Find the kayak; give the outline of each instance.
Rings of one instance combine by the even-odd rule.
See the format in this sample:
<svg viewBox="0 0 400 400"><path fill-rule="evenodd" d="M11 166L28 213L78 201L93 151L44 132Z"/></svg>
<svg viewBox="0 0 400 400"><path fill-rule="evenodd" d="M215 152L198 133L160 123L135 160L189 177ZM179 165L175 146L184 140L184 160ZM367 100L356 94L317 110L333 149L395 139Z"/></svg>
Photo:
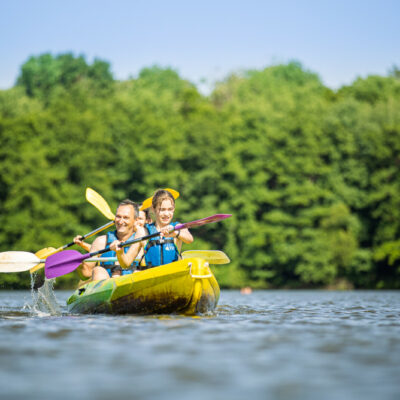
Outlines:
<svg viewBox="0 0 400 400"><path fill-rule="evenodd" d="M216 307L219 299L220 291L218 283L209 266L208 262L201 258L187 258L169 264L141 271L137 271L131 274L99 281L92 281L79 288L71 295L67 301L68 310L72 313L79 313L134 314L169 314L174 313L188 315L204 314L213 311Z"/></svg>

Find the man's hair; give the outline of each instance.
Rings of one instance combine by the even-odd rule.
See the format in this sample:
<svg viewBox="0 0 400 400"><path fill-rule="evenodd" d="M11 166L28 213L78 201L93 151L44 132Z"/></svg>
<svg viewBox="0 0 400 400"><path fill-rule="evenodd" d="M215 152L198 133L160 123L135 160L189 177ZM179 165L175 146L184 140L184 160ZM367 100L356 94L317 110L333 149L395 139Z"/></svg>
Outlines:
<svg viewBox="0 0 400 400"><path fill-rule="evenodd" d="M138 204L134 202L129 199L124 199L126 200L121 201L118 206L117 208L121 207L119 206L124 206L129 205L133 207L134 211L134 218L137 219L139 215L139 208Z"/></svg>

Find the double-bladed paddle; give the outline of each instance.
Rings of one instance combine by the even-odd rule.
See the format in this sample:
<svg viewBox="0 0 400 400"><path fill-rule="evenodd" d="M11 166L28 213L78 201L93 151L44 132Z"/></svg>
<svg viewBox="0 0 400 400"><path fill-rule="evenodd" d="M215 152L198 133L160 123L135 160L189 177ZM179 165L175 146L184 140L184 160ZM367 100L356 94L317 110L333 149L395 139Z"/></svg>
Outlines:
<svg viewBox="0 0 400 400"><path fill-rule="evenodd" d="M107 218L111 220L111 221L87 234L81 236L81 241L103 231L113 225L115 217L105 199L98 193L92 189L88 187L86 190L86 200L93 205ZM49 256L64 250L74 245L76 243L72 242L56 249L51 247L42 249L37 252L35 255L41 259L45 259ZM40 263L34 265L29 272L33 273L37 271L43 267L45 263Z"/></svg>
<svg viewBox="0 0 400 400"><path fill-rule="evenodd" d="M34 254L29 252L21 251L9 251L0 253L0 273L11 273L27 271L34 268L36 265L45 263L46 259L41 258L38 253ZM213 265L220 264L226 264L230 262L229 257L224 252L217 250L187 250L182 253L182 259L195 258L201 258ZM117 257L92 257L84 261L91 262L98 262L96 261L105 262L117 262ZM56 249L52 248L54 252Z"/></svg>
<svg viewBox="0 0 400 400"><path fill-rule="evenodd" d="M152 207L152 204L153 196L144 200L140 208L141 212L142 211L151 207ZM175 200L180 196L179 192L176 191L176 190L169 188L167 188L163 189L171 193Z"/></svg>
<svg viewBox="0 0 400 400"><path fill-rule="evenodd" d="M36 256L42 259L47 259L49 256L62 251L74 245L76 243L72 241L72 242L69 243L56 249L49 247L51 248L46 248L41 250L36 253ZM82 236L81 235L81 240L83 240L90 237L95 235L100 232L110 227L114 224L114 221L111 221L106 224ZM34 266L30 271L31 273L35 272L44 266L43 262L38 264Z"/></svg>
<svg viewBox="0 0 400 400"><path fill-rule="evenodd" d="M115 215L112 212L106 200L98 193L92 189L88 187L86 190L86 197L87 201L95 207L107 218L113 220L115 219ZM152 203L153 196L144 200L140 208L141 211L151 207ZM175 200L180 196L179 192L173 189L169 188L165 188L165 190L171 193Z"/></svg>
<svg viewBox="0 0 400 400"><path fill-rule="evenodd" d="M109 251L111 247L107 246L106 248L98 251L85 254L81 254L80 252L73 250L68 250L51 255L46 259L45 268L45 275L47 279L58 277L74 271L83 261L95 256ZM181 224L177 224L171 231L171 232L187 228L190 228L204 225L209 223L221 221L231 216L231 214L217 214L212 216L197 220ZM126 241L120 244L120 247L128 246L160 235L160 231L155 233L139 238Z"/></svg>
<svg viewBox="0 0 400 400"><path fill-rule="evenodd" d="M89 187L87 187L85 192L86 200L95 207L107 218L112 221L96 229L91 232L81 236L81 240L92 237L93 236L112 226L114 224L115 216L106 200L98 193L94 190ZM74 245L74 241L56 249L51 247L42 249L37 252L35 255L41 259L47 259L49 256L62 251ZM36 263L30 270L31 274L43 268L44 263ZM152 198L151 197L142 202L146 209L151 206ZM166 189L172 194L175 199L179 197L179 192L169 188Z"/></svg>
<svg viewBox="0 0 400 400"><path fill-rule="evenodd" d="M27 271L35 267L36 265L45 263L46 259L41 259L35 254L29 252L21 251L9 251L0 253L0 273L11 273ZM117 259L114 257L108 257L96 258L94 257L87 260L93 262L99 261L104 262L110 261L114 261Z"/></svg>

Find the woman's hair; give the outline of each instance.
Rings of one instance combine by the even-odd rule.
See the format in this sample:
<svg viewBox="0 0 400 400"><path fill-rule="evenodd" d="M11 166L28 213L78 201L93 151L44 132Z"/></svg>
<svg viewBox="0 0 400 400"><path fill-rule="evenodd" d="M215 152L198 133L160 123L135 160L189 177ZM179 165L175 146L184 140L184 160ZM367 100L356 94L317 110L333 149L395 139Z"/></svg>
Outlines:
<svg viewBox="0 0 400 400"><path fill-rule="evenodd" d="M126 200L121 201L118 206L117 208L119 208L121 206L129 205L133 207L134 211L134 218L137 219L139 215L139 208L138 204L134 202L129 199L124 199Z"/></svg>
<svg viewBox="0 0 400 400"><path fill-rule="evenodd" d="M163 189L158 189L153 196L152 202L152 206L154 210L158 207L156 206L160 206L164 200L171 200L173 205L175 206L175 200L172 194L168 191Z"/></svg>
<svg viewBox="0 0 400 400"><path fill-rule="evenodd" d="M151 220L152 217L151 216L150 209L148 208L142 211L145 213L146 222L150 220Z"/></svg>

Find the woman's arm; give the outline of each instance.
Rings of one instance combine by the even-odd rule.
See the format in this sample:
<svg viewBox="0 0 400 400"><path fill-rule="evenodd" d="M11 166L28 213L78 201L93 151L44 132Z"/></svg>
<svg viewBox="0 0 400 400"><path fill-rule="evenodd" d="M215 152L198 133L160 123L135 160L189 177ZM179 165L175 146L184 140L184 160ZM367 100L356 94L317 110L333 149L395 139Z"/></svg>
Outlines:
<svg viewBox="0 0 400 400"><path fill-rule="evenodd" d="M181 250L182 243L186 243L187 244L191 243L195 240L194 239L192 235L188 229L183 229L176 231L170 231L174 228L170 225L167 226L162 228L160 232L161 232L161 236L168 237L172 237L175 239L175 243L179 251Z"/></svg>
<svg viewBox="0 0 400 400"><path fill-rule="evenodd" d="M175 238L175 239L179 240L187 244L191 243L195 240L194 239L192 235L188 229L181 229L183 230L175 231L174 230Z"/></svg>

